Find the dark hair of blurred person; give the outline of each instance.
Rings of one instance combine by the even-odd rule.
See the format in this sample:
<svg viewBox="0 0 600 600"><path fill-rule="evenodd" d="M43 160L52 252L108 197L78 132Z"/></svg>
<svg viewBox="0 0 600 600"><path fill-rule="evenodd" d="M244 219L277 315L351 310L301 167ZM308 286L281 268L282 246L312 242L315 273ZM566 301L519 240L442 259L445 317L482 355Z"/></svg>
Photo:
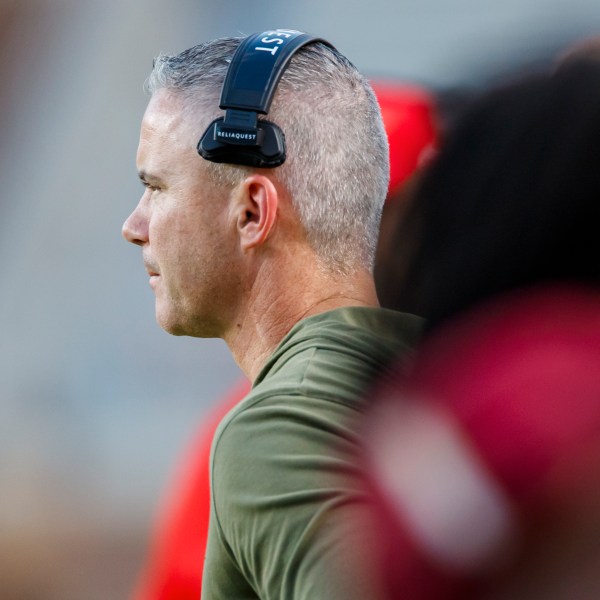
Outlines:
<svg viewBox="0 0 600 600"><path fill-rule="evenodd" d="M444 141L444 149L433 163L397 233L395 272L390 278L395 283L379 291L382 305L413 311L426 317L430 331L448 317L500 292L545 281L598 281L599 272L600 172L600 63L580 60L570 62L551 75L538 75L489 93L473 103Z"/></svg>

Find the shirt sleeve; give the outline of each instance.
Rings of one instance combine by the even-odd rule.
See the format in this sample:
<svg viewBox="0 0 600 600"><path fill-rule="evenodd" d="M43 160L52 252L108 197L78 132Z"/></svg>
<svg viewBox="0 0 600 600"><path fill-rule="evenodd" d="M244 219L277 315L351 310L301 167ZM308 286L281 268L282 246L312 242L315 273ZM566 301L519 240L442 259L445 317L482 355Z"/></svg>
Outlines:
<svg viewBox="0 0 600 600"><path fill-rule="evenodd" d="M355 458L357 442L352 424L354 416L346 405L332 401L290 396L276 399L263 399L236 413L222 429L213 449L213 510L204 579L206 599L259 597L263 600L348 600L380 597L372 563L377 555L377 544L370 534L368 499Z"/></svg>

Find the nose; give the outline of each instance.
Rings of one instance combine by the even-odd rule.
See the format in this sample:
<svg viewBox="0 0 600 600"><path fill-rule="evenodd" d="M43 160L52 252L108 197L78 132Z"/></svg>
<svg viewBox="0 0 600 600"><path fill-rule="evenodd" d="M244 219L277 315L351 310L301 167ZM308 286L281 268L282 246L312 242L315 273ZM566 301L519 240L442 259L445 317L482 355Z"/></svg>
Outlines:
<svg viewBox="0 0 600 600"><path fill-rule="evenodd" d="M124 223L122 229L122 236L129 242L137 245L142 246L148 242L148 225L149 219L143 204L143 197L137 206Z"/></svg>

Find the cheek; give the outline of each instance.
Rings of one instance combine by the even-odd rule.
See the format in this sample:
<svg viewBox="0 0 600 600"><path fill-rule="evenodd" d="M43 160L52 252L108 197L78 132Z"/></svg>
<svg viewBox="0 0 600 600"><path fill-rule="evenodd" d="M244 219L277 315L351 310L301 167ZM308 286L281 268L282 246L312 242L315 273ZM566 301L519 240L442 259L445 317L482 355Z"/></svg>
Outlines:
<svg viewBox="0 0 600 600"><path fill-rule="evenodd" d="M207 267L213 262L212 242L208 240L211 232L199 230L199 224L191 219L171 219L161 222L157 222L154 232L154 239L152 253L158 263L165 284L171 295L188 297L196 295L199 282L205 283Z"/></svg>
<svg viewBox="0 0 600 600"><path fill-rule="evenodd" d="M189 219L185 214L178 214L177 211L156 211L149 225L149 235L151 251L157 260L176 260L186 254L186 248L192 247L194 228Z"/></svg>

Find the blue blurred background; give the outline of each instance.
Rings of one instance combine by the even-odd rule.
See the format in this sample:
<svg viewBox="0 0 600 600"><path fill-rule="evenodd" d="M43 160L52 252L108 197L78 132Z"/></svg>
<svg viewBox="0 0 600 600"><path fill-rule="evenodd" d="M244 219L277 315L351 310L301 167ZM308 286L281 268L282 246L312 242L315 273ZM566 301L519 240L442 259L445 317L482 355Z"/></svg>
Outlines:
<svg viewBox="0 0 600 600"><path fill-rule="evenodd" d="M1 141L0 268L0 596L5 600L125 599L141 563L152 516L175 460L212 403L240 376L222 341L173 338L160 330L154 320L154 302L138 251L120 239L121 225L142 192L134 169L139 124L147 100L141 87L158 52L175 52L215 36L244 34L275 27L302 29L328 38L366 74L419 83L441 93L464 92L508 72L545 62L573 41L600 32L600 8L597 0L429 0L370 1L316 0L294 3L265 0L0 0Z"/></svg>

